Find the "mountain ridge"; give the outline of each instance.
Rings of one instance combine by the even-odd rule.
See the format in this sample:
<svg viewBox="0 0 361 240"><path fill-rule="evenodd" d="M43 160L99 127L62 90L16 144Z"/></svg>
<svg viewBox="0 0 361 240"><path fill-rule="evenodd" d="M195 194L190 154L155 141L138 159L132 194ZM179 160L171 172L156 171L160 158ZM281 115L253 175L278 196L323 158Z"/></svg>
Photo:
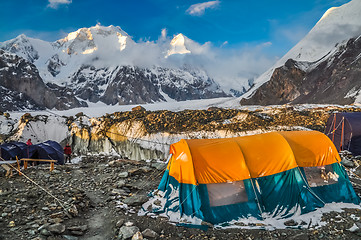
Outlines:
<svg viewBox="0 0 361 240"><path fill-rule="evenodd" d="M98 25L90 28L82 28L70 33L66 37L51 43L37 39L29 38L22 34L14 39L0 43L0 49L11 52L28 61L36 67L40 77L44 83L56 89L65 88L72 92L79 102L90 102L94 103L98 101L111 105L118 104L138 104L160 102L172 99L178 101L231 96L230 93L224 92L216 81L202 68L188 65L184 62L178 66L174 65L178 61L182 62L181 58L173 56L177 55L192 54L190 49L199 47L196 43L181 34L175 37L173 43L162 50L161 46L150 42L142 43L135 43L130 36L119 27L110 26L106 27ZM154 57L154 64L150 65L142 64L142 61L152 62ZM147 59L147 54L150 50L151 57ZM152 54L153 49L157 54Z"/></svg>
<svg viewBox="0 0 361 240"><path fill-rule="evenodd" d="M337 66L329 67L336 58L339 63L345 62L352 63L359 60L358 55L354 56L349 54L342 57L344 53L351 53L346 48L350 48L354 51L361 52L358 46L358 40L361 35L361 1L353 0L339 7L335 7L328 10L306 36L287 53L272 67L255 80L254 85L244 95L239 98L241 104L272 104L295 103L338 103L340 104L356 102L358 98L354 96L353 100L344 100L348 94L342 91L343 96L336 92L331 92L336 98L331 99L326 96L324 100L314 96L309 98L303 97L301 102L299 95L307 95L311 92L316 95L315 89L320 85L329 85L323 76L332 76L332 71L341 71ZM355 74L359 77L359 72L354 66L348 65L343 65L345 69L353 68L353 73L347 72L356 82ZM304 77L301 82L298 76L291 76L296 69L301 72ZM288 88L293 88L286 91L286 87L281 84L286 84L285 80L289 83ZM288 94L292 91L299 92L292 97ZM297 86L302 88L301 93L293 87ZM289 66L292 61L293 68L287 68L287 63ZM338 84L335 78L331 82L334 84ZM310 86L307 80L309 80L315 85ZM316 78L317 74L324 78ZM355 87L355 82L349 85ZM288 95L286 98L282 93ZM354 59L349 59L351 55ZM283 71L286 69L291 71ZM273 97L278 95L278 98ZM354 42L356 44L349 44ZM317 73L315 69L320 72ZM271 86L276 89L270 88Z"/></svg>

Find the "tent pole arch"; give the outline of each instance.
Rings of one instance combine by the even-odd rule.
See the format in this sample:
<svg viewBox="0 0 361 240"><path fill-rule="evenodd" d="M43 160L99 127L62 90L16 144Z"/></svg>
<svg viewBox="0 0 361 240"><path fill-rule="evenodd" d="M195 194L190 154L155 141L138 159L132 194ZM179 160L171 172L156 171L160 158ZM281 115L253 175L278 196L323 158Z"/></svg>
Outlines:
<svg viewBox="0 0 361 240"><path fill-rule="evenodd" d="M300 174L304 182L305 182L306 186L305 188L314 196L319 200L325 205L326 204L318 195L314 193L309 185L308 181L305 179L299 167L297 167Z"/></svg>
<svg viewBox="0 0 361 240"><path fill-rule="evenodd" d="M261 216L262 220L264 220L263 216L263 212L261 208L261 207L256 191L254 185L252 177L250 180L251 180L251 184L254 192L257 203L257 205L259 209Z"/></svg>
<svg viewBox="0 0 361 240"><path fill-rule="evenodd" d="M165 164L169 164L168 163L173 155L174 154L170 154L168 157L166 162L165 163Z"/></svg>
<svg viewBox="0 0 361 240"><path fill-rule="evenodd" d="M303 181L306 184L302 186L307 189L308 193L309 191L310 193L324 204L325 204L325 202L317 196L318 195L314 193L309 185L307 180L305 179L296 160L295 158L296 163L297 163L297 167L298 171L301 176ZM295 153L290 144L285 137L281 135L285 140L287 143L287 144L291 150L294 156L295 156Z"/></svg>
<svg viewBox="0 0 361 240"><path fill-rule="evenodd" d="M263 213L260 203L258 196L258 195L254 186L253 180L254 180L251 176L250 180L252 187L253 191L255 195L256 200L258 209L259 209L262 220L264 220L263 215ZM242 154L244 154L240 145L236 140L235 142L240 150ZM249 172L249 168L246 162L245 161L245 165ZM255 181L257 181L256 178Z"/></svg>

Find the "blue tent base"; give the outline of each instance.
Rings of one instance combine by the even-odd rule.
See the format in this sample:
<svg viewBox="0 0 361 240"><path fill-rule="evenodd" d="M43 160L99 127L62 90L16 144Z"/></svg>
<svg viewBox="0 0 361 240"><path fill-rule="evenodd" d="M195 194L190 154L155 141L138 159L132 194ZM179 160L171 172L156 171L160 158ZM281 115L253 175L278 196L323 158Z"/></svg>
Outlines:
<svg viewBox="0 0 361 240"><path fill-rule="evenodd" d="M158 189L164 192L165 204L162 208L155 209L153 213L177 212L181 215L196 217L212 224L226 224L233 220L245 219L251 217L255 219L262 220L262 216L267 216L277 219L285 219L291 217L296 213L305 214L316 210L323 207L325 203L338 202L360 204L360 200L354 191L346 173L343 167L338 162L330 165L334 171L339 177L337 183L318 187L310 187L307 181L303 168L296 168L276 174L255 179L247 179L243 181L248 197L248 201L239 203L215 207L210 205L208 193L206 184L195 185L179 183L174 177L170 176L167 169L160 183ZM187 224L183 226L199 227L197 225Z"/></svg>
<svg viewBox="0 0 361 240"><path fill-rule="evenodd" d="M342 165L339 163L335 163L330 165L334 172L338 175L338 179L337 183L333 184L314 187L311 188L315 194L321 198L323 202L327 203L338 202L360 204L360 200L354 190L346 172ZM303 168L302 170L303 174L305 174Z"/></svg>

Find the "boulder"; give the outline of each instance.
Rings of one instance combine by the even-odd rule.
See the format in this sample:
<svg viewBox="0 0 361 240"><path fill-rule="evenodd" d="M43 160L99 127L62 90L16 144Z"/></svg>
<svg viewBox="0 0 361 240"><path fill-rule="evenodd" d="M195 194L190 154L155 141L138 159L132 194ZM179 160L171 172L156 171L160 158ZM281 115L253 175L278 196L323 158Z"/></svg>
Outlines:
<svg viewBox="0 0 361 240"><path fill-rule="evenodd" d="M139 105L137 106L132 108L132 111L145 111L147 110L143 107Z"/></svg>
<svg viewBox="0 0 361 240"><path fill-rule="evenodd" d="M138 231L139 233L139 228L135 226L122 226L119 230L118 239L119 239L123 240L132 238Z"/></svg>
<svg viewBox="0 0 361 240"><path fill-rule="evenodd" d="M124 203L130 206L139 206L146 202L149 199L144 195L135 195L128 197L124 199L123 203Z"/></svg>
<svg viewBox="0 0 361 240"><path fill-rule="evenodd" d="M55 223L57 224L49 225L47 228L47 230L54 234L61 234L65 232L66 228L66 226L60 223Z"/></svg>
<svg viewBox="0 0 361 240"><path fill-rule="evenodd" d="M143 237L150 238L157 238L159 235L154 231L150 229L145 229L142 233Z"/></svg>

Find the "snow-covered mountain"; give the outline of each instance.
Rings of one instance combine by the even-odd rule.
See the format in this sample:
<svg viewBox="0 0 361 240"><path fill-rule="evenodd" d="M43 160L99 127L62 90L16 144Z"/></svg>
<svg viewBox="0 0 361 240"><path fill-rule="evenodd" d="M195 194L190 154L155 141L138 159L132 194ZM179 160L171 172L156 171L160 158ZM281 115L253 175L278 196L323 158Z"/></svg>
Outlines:
<svg viewBox="0 0 361 240"><path fill-rule="evenodd" d="M361 89L361 84L356 84L361 76L359 67L361 52L360 42L361 28L361 0L353 0L341 6L329 9L306 36L296 45L271 68L254 81L254 85L248 92L241 97L243 104L275 104L292 102L313 103L351 103L358 101L357 96ZM343 91L339 91L335 85L342 85ZM327 92L327 96L322 94Z"/></svg>
<svg viewBox="0 0 361 240"><path fill-rule="evenodd" d="M32 110L49 108L66 109L77 107L82 107L86 105L85 103L78 100L69 89L62 87L56 87L44 84L35 65L21 57L11 53L0 50L0 90L1 94L0 111L19 110L27 110L32 109Z"/></svg>
<svg viewBox="0 0 361 240"><path fill-rule="evenodd" d="M190 64L184 59L184 55L200 55L205 47L180 34L168 41L150 42L134 42L130 36L119 27L111 26L106 27L97 25L89 28L82 28L69 34L64 38L51 43L21 35L13 39L0 44L0 48L24 59L35 66L38 71L40 78L46 85L54 90L64 88L70 91L81 101L96 102L100 101L109 104L134 104L176 100L177 101L221 97L229 96L230 89L224 91L216 81L200 66ZM248 87L247 83L242 89Z"/></svg>

